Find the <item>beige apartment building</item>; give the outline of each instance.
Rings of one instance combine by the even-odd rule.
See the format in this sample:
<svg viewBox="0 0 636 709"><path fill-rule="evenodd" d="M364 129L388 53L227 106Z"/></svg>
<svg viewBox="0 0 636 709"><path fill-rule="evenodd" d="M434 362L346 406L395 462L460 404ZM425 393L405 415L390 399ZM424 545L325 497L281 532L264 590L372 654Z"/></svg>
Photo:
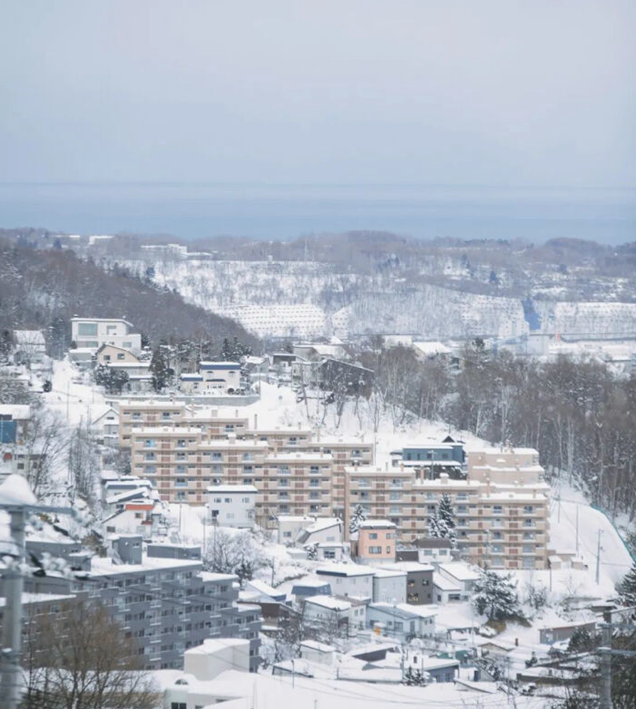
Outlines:
<svg viewBox="0 0 636 709"><path fill-rule="evenodd" d="M249 429L247 417L232 416L227 413L190 408L182 404L154 402L122 402L120 409L120 442L123 448L130 448L132 473L152 480L163 499L197 505L205 502L205 492L208 486L218 484L254 485L258 490L256 502L257 522L268 527L278 515L332 516L335 509L345 513L345 468L360 463L370 464L373 460L373 443L347 438L317 440L311 430L298 428Z"/></svg>
<svg viewBox="0 0 636 709"><path fill-rule="evenodd" d="M549 486L544 483L513 486L482 482L478 480L451 480L446 473L433 480L420 479L412 470L387 470L371 466L346 468L347 518L356 505L361 505L371 519L388 519L396 525L399 542L410 542L427 535L428 518L433 515L441 495L447 494L452 501L455 517L458 549L463 558L480 565L487 565L492 568L514 568L541 569L546 567L549 524ZM344 528L348 530L348 518Z"/></svg>
<svg viewBox="0 0 636 709"><path fill-rule="evenodd" d="M539 454L535 449L506 447L498 448L471 450L467 451L467 471L469 479L505 485L530 484L538 484L544 480L544 470L539 463Z"/></svg>

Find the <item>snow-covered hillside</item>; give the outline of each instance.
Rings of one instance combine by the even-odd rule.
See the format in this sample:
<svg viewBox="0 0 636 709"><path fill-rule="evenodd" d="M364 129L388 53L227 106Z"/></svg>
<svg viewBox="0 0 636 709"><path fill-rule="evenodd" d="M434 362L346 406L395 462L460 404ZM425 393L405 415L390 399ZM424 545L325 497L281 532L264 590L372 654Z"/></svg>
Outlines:
<svg viewBox="0 0 636 709"><path fill-rule="evenodd" d="M334 334L343 337L371 334L409 333L437 339L467 338L477 336L514 337L528 333L530 328L521 299L477 294L401 278L401 271L367 275L350 272L335 272L332 264L306 261L275 261L153 260L149 258L143 261L127 261L125 266L142 276L149 265L153 266L155 283L178 291L186 300L217 313L234 318L248 330L262 337L270 336L308 338ZM577 303L542 300L533 302L539 331L564 334L633 334L636 321L636 303L581 302Z"/></svg>

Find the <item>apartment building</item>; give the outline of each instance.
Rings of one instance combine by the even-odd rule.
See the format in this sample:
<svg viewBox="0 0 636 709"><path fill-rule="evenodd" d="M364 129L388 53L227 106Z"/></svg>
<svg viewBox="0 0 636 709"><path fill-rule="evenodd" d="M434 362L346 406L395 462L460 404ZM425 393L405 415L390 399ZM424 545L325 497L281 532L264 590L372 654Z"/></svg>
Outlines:
<svg viewBox="0 0 636 709"><path fill-rule="evenodd" d="M453 503L457 533L458 552L466 560L493 568L545 568L547 564L547 552L549 517L549 486L544 483L499 485L478 480L453 480L446 473L433 480L418 478L416 472L409 470L387 470L371 466L347 468L347 519L356 505L361 505L369 518L388 519L396 525L398 540L406 544L427 535L428 518L433 514L442 495L447 494ZM348 518L344 527L348 529Z"/></svg>
<svg viewBox="0 0 636 709"><path fill-rule="evenodd" d="M259 607L238 604L238 578L233 575L204 572L200 558L193 559L191 549L172 547L167 556L160 545L149 545L147 554L143 553L141 536L129 535L113 539L112 556L107 558L92 557L90 570L74 579L51 575L40 577L28 576L24 579L27 592L66 597L70 595L103 603L112 616L137 643L146 669L183 668L183 654L189 648L199 646L208 638L231 637L249 640L249 671L256 672L259 661L259 633L261 621Z"/></svg>
<svg viewBox="0 0 636 709"><path fill-rule="evenodd" d="M152 480L164 500L203 505L208 487L215 485L254 485L258 491L256 498L256 521L263 526L272 526L272 520L281 515L309 515L331 517L335 513L345 513L345 470L349 465L371 463L373 459L373 445L355 438L318 440L308 428L257 428L258 420L254 417L255 428L250 428L246 417L233 416L218 410L196 409L175 403L123 401L120 406L120 443L123 448L130 448L132 474Z"/></svg>
<svg viewBox="0 0 636 709"><path fill-rule="evenodd" d="M536 484L542 482L544 478L544 470L539 463L539 455L535 448L503 448L488 448L469 451L467 459L468 477L473 480L488 481L501 485Z"/></svg>

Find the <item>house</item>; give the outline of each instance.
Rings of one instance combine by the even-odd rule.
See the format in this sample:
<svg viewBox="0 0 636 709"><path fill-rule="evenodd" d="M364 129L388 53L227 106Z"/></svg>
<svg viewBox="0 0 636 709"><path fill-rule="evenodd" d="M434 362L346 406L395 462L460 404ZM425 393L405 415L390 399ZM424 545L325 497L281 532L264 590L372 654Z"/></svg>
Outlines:
<svg viewBox="0 0 636 709"><path fill-rule="evenodd" d="M369 599L373 599L373 585L374 569L354 564L334 564L334 565L317 569L316 573L318 577L330 583L333 594L339 596Z"/></svg>
<svg viewBox="0 0 636 709"><path fill-rule="evenodd" d="M316 560L321 561L329 561L341 562L345 557L345 550L343 542L319 542L313 546L316 550Z"/></svg>
<svg viewBox="0 0 636 709"><path fill-rule="evenodd" d="M348 635L355 631L364 629L366 621L366 607L364 603L359 603L331 596L310 596L305 601L303 615L306 622L319 624L327 628L333 628L334 632L341 632Z"/></svg>
<svg viewBox="0 0 636 709"><path fill-rule="evenodd" d="M396 525L388 520L365 520L359 523L358 532L358 538L355 544L357 559L359 563L394 563L396 556Z"/></svg>
<svg viewBox="0 0 636 709"><path fill-rule="evenodd" d="M31 418L31 409L29 405L6 404L0 404L0 443L9 444L22 444L28 433L28 429Z"/></svg>
<svg viewBox="0 0 636 709"><path fill-rule="evenodd" d="M416 341L412 343L412 348L418 357L423 360L436 359L440 359L446 361L450 360L452 353L452 349L449 347L438 341Z"/></svg>
<svg viewBox="0 0 636 709"><path fill-rule="evenodd" d="M330 596L332 592L330 583L321 579L317 580L308 579L304 579L293 584L291 594L295 597L297 601L301 601L307 598L315 596Z"/></svg>
<svg viewBox="0 0 636 709"><path fill-rule="evenodd" d="M72 317L71 322L71 337L76 349L89 349L94 353L104 344L109 344L135 351L141 350L141 335L133 332L133 325L124 319L92 318L86 318Z"/></svg>
<svg viewBox="0 0 636 709"><path fill-rule="evenodd" d="M310 662L321 664L329 665L333 664L335 649L333 646L311 640L305 640L300 643L300 654L301 658Z"/></svg>
<svg viewBox="0 0 636 709"><path fill-rule="evenodd" d="M466 456L463 443L455 441L451 436L447 436L442 443L422 442L407 444L403 449L392 452L392 465L415 468L422 471L428 479L435 479L443 472L448 473L452 479L466 479L465 460Z"/></svg>
<svg viewBox="0 0 636 709"><path fill-rule="evenodd" d="M287 594L276 589L267 583L257 579L245 580L245 591L255 597L257 603L268 602L275 602L284 603L287 598Z"/></svg>
<svg viewBox="0 0 636 709"><path fill-rule="evenodd" d="M367 608L367 623L369 627L380 634L389 636L404 641L414 637L433 637L435 633L435 621L436 609L429 607L429 612L416 613L406 604L394 604L379 602L381 603L370 603Z"/></svg>
<svg viewBox="0 0 636 709"><path fill-rule="evenodd" d="M373 602L383 602L396 604L406 602L407 592L407 572L393 568L379 568L374 570L373 587Z"/></svg>
<svg viewBox="0 0 636 709"><path fill-rule="evenodd" d="M100 406L92 406L92 420L90 426L92 431L98 438L104 442L111 442L117 446L119 423L119 412L113 407L109 405Z"/></svg>
<svg viewBox="0 0 636 709"><path fill-rule="evenodd" d="M215 523L221 526L252 529L255 523L255 504L258 491L254 485L215 485L207 488L208 496L208 508Z"/></svg>
<svg viewBox="0 0 636 709"><path fill-rule="evenodd" d="M313 523L299 531L296 538L296 546L306 548L315 544L326 543L341 544L343 536L343 521L334 517L328 518L317 518Z"/></svg>
<svg viewBox="0 0 636 709"><path fill-rule="evenodd" d="M137 498L129 500L121 500L118 504L119 509L103 519L102 523L109 534L138 534L150 541L157 533L160 527L164 526L164 515L161 503L157 500L149 498Z"/></svg>
<svg viewBox="0 0 636 709"><path fill-rule="evenodd" d="M36 364L41 364L46 357L46 343L43 332L39 330L13 330L13 341L14 345L13 354L15 363L27 365Z"/></svg>
<svg viewBox="0 0 636 709"><path fill-rule="evenodd" d="M472 569L466 564L462 562L452 562L450 563L440 564L437 569L438 575L446 579L460 589L460 600L465 601L470 600L475 585L480 576L480 574Z"/></svg>
<svg viewBox="0 0 636 709"><path fill-rule="evenodd" d="M241 365L237 362L228 362L200 361L197 373L183 373L180 378L181 390L185 393L207 395L228 395L242 393L243 385L241 374Z"/></svg>
<svg viewBox="0 0 636 709"><path fill-rule="evenodd" d="M434 571L432 565L415 562L407 562L399 562L383 568L402 572L406 574L406 602L414 605L418 605L434 603L433 592L433 577Z"/></svg>
<svg viewBox="0 0 636 709"><path fill-rule="evenodd" d="M277 515L278 531L278 543L288 545L295 543L298 536L301 531L310 526L316 521L316 517L304 515Z"/></svg>
<svg viewBox="0 0 636 709"><path fill-rule="evenodd" d="M581 622L563 623L554 626L539 628L539 643L544 644L551 645L557 642L568 640L579 630L593 633L596 628L596 621L589 621L587 622Z"/></svg>
<svg viewBox="0 0 636 709"><path fill-rule="evenodd" d="M422 537L415 540L413 543L417 550L418 558L421 563L447 563L453 561L453 546L451 541L447 538Z"/></svg>
<svg viewBox="0 0 636 709"><path fill-rule="evenodd" d="M102 344L95 354L95 359L97 364L106 365L117 362L124 363L139 363L139 359L132 351L125 348L110 344Z"/></svg>
<svg viewBox="0 0 636 709"><path fill-rule="evenodd" d="M184 671L199 680L206 680L213 679L227 670L234 670L246 673L250 671L250 640L239 638L208 638L202 644L184 651Z"/></svg>

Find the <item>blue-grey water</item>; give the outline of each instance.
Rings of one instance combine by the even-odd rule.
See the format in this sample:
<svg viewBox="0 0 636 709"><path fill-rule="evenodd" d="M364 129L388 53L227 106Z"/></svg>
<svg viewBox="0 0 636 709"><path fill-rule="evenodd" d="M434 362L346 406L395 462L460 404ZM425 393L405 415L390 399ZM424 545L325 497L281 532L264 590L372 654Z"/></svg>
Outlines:
<svg viewBox="0 0 636 709"><path fill-rule="evenodd" d="M0 184L0 227L43 227L64 233L103 234L126 232L174 235L185 239L222 235L248 236L259 239L287 239L307 234L361 229L390 231L419 238L451 237L466 238L524 239L536 242L558 237L582 238L612 245L636 240L636 189L568 190L564 189L444 187L389 185L237 185L166 183L64 183L8 184Z"/></svg>

